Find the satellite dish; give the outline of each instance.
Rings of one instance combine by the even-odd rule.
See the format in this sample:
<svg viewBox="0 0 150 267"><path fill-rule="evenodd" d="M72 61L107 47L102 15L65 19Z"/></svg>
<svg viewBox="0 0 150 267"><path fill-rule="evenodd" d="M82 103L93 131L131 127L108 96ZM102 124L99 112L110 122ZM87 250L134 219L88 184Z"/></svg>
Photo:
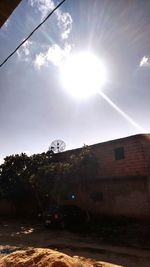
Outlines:
<svg viewBox="0 0 150 267"><path fill-rule="evenodd" d="M51 143L51 147L50 145L49 150L57 153L64 151L66 146L65 142L61 140L55 140Z"/></svg>

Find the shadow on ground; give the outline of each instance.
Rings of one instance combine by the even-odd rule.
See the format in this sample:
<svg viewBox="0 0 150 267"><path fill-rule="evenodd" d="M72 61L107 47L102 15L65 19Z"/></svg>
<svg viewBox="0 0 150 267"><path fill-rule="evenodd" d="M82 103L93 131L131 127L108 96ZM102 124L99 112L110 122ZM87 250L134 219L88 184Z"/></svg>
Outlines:
<svg viewBox="0 0 150 267"><path fill-rule="evenodd" d="M76 255L94 258L94 259L108 262L125 267L149 267L150 257L150 224L123 220L119 221L105 220L97 221L83 226L77 227L67 230L48 229L40 222L34 221L5 219L3 218L0 223L0 248L1 252L7 253L11 250L33 247L39 247L56 249L61 251L70 255Z"/></svg>

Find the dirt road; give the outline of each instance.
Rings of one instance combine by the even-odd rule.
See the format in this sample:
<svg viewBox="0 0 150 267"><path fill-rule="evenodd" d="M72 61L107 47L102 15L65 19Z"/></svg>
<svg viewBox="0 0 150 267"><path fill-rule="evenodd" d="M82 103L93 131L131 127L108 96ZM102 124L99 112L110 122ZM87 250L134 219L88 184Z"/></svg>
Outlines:
<svg viewBox="0 0 150 267"><path fill-rule="evenodd" d="M113 244L105 241L95 234L86 232L73 232L58 230L54 230L46 229L41 223L33 222L22 221L12 220L1 220L0 225L0 247L1 253L7 252L9 250L32 247L50 248L58 250L66 253L69 255L77 255L85 257L92 258L106 262L116 264L116 266L131 267L150 267L150 250L137 247L121 245L117 245L117 242ZM116 234L116 241L117 239L117 232ZM124 238L124 236L121 237Z"/></svg>

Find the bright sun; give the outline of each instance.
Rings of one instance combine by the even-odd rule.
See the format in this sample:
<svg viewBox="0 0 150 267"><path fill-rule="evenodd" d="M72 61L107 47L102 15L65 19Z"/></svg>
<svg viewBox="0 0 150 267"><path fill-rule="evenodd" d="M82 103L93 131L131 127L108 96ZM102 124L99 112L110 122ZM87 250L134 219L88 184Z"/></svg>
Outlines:
<svg viewBox="0 0 150 267"><path fill-rule="evenodd" d="M101 88L105 82L106 80L106 71L104 66L102 62L94 55L88 52L83 52L81 53L75 54L67 58L67 59L61 67L61 77L64 88L74 97L81 98L87 98L97 93Z"/></svg>

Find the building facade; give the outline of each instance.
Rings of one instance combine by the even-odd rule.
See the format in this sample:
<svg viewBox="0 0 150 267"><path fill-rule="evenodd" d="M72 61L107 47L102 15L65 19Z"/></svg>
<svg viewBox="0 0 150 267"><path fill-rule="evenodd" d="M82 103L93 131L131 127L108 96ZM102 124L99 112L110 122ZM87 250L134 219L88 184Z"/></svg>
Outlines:
<svg viewBox="0 0 150 267"><path fill-rule="evenodd" d="M137 135L101 143L90 146L92 152L96 157L98 161L98 178L91 177L89 180L84 179L84 182L70 179L67 183L68 189L68 193L74 197L69 199L69 203L73 203L82 207L97 215L116 216L124 216L133 218L146 219L150 218L150 134L140 134ZM67 151L63 153L65 157L78 151L79 150L74 150L70 151Z"/></svg>

